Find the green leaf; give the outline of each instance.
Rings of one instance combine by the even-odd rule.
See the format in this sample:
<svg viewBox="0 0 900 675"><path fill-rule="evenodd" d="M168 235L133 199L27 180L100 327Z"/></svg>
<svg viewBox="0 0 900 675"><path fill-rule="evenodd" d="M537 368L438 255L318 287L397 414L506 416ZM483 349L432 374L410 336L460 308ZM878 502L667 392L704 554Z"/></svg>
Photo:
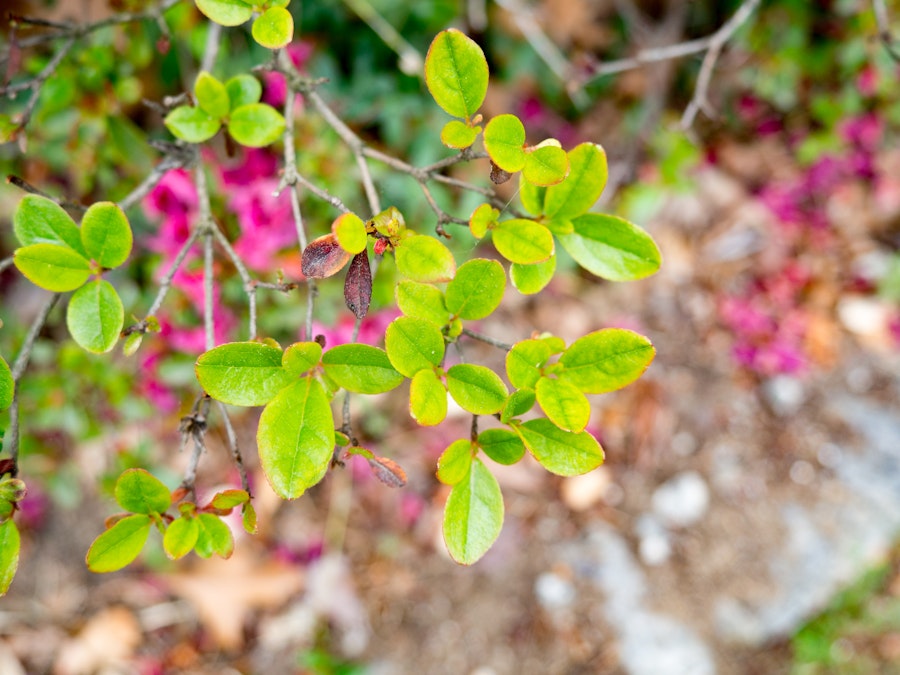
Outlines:
<svg viewBox="0 0 900 675"><path fill-rule="evenodd" d="M250 496L245 490L239 489L227 489L216 494L213 498L211 503L214 508L226 510L249 502Z"/></svg>
<svg viewBox="0 0 900 675"><path fill-rule="evenodd" d="M526 154L522 174L525 181L541 186L549 186L563 182L569 172L569 164L565 151L558 147L550 145L536 147Z"/></svg>
<svg viewBox="0 0 900 675"><path fill-rule="evenodd" d="M459 439L450 444L443 452L438 460L436 474L439 481L447 485L455 485L465 479L468 475L477 449L469 439Z"/></svg>
<svg viewBox="0 0 900 675"><path fill-rule="evenodd" d="M0 357L0 411L7 409L12 403L15 391L15 382L13 378L11 370L6 360Z"/></svg>
<svg viewBox="0 0 900 675"><path fill-rule="evenodd" d="M237 143L248 147L264 147L278 140L285 130L285 119L277 110L265 103L256 103L240 106L232 111L228 123L228 132Z"/></svg>
<svg viewBox="0 0 900 675"><path fill-rule="evenodd" d="M134 355L137 352L141 345L143 340L143 333L137 332L128 334L123 344L123 353L126 357Z"/></svg>
<svg viewBox="0 0 900 675"><path fill-rule="evenodd" d="M547 189L539 210L532 213L542 213L549 218L570 220L587 212L598 200L607 182L608 171L606 154L601 146L591 143L582 143L568 152L569 173L564 181ZM522 199L524 205L524 187Z"/></svg>
<svg viewBox="0 0 900 675"><path fill-rule="evenodd" d="M251 18L253 11L252 7L239 0L195 0L198 9L206 16L213 21L224 26L236 26L244 23Z"/></svg>
<svg viewBox="0 0 900 675"><path fill-rule="evenodd" d="M492 118L485 126L483 139L485 148L494 164L506 171L512 173L522 170L526 163L526 154L524 148L526 141L526 133L523 125L519 118L511 114L505 114Z"/></svg>
<svg viewBox="0 0 900 675"><path fill-rule="evenodd" d="M596 439L587 432L574 433L560 429L549 420L541 418L528 421L515 427L522 438L526 447L543 467L552 473L563 476L579 475L595 469L603 463L604 453Z"/></svg>
<svg viewBox="0 0 900 675"><path fill-rule="evenodd" d="M575 340L560 357L560 361L565 367L561 377L576 386L584 393L595 394L605 393L622 388L640 377L647 368L655 356L655 349L647 338L631 330L610 328L596 331Z"/></svg>
<svg viewBox="0 0 900 675"><path fill-rule="evenodd" d="M285 350L282 359L282 365L288 374L296 377L304 375L310 370L318 365L322 357L322 346L315 342L299 342L291 345Z"/></svg>
<svg viewBox="0 0 900 675"><path fill-rule="evenodd" d="M116 483L114 490L114 495L117 502L124 510L139 514L164 513L172 503L171 492L161 481L145 470L137 468L127 470L121 474Z"/></svg>
<svg viewBox="0 0 900 675"><path fill-rule="evenodd" d="M194 92L199 108L215 119L220 119L227 116L231 108L231 104L228 92L224 84L208 72L202 70L197 76L194 86Z"/></svg>
<svg viewBox="0 0 900 675"><path fill-rule="evenodd" d="M433 237L422 235L414 235L404 239L396 244L395 255L398 271L404 276L412 280L427 283L445 282L453 278L456 270L456 263L450 250L442 243Z"/></svg>
<svg viewBox="0 0 900 675"><path fill-rule="evenodd" d="M294 27L293 17L288 10L282 7L273 6L264 11L254 22L252 26L252 35L256 42L269 49L279 49L290 43L293 39Z"/></svg>
<svg viewBox="0 0 900 675"><path fill-rule="evenodd" d="M88 257L82 244L80 230L73 220L58 204L47 198L36 195L26 195L20 202L13 216L14 230L17 238L22 246L29 246L35 244L56 244L69 247L86 258Z"/></svg>
<svg viewBox="0 0 900 675"><path fill-rule="evenodd" d="M254 76L247 74L239 74L226 81L225 88L229 98L229 111L245 105L257 103L261 100L262 88L261 83Z"/></svg>
<svg viewBox="0 0 900 675"><path fill-rule="evenodd" d="M494 208L489 204L485 203L476 208L471 215L469 223L471 233L475 238L480 239L484 237L488 230L496 226L500 214L499 210Z"/></svg>
<svg viewBox="0 0 900 675"><path fill-rule="evenodd" d="M216 514L202 513L197 517L198 527L198 537L194 549L201 558L209 558L214 553L226 559L232 555L234 548L234 540L230 529Z"/></svg>
<svg viewBox="0 0 900 675"><path fill-rule="evenodd" d="M326 374L339 386L356 393L373 394L385 392L395 388L404 380L403 376L393 367L384 350L364 344L347 344L337 346L324 353L322 363Z"/></svg>
<svg viewBox="0 0 900 675"><path fill-rule="evenodd" d="M338 244L347 252L354 255L366 249L367 241L367 236L365 223L355 214L351 212L340 215L332 224L332 232L337 240Z"/></svg>
<svg viewBox="0 0 900 675"><path fill-rule="evenodd" d="M533 264L542 262L550 258L554 252L554 244L552 235L546 226L531 220L521 219L512 219L499 223L492 231L492 239L495 247L502 256L511 262L522 264Z"/></svg>
<svg viewBox="0 0 900 675"><path fill-rule="evenodd" d="M527 339L514 344L511 350L506 355L506 372L510 383L517 389L528 388L533 388L542 374L540 369L545 365L552 354L550 347L543 341L538 339Z"/></svg>
<svg viewBox="0 0 900 675"><path fill-rule="evenodd" d="M14 254L14 262L17 269L34 284L46 290L57 292L64 292L77 289L87 281L91 274L91 266L89 261L70 247L53 244L39 243L17 249Z"/></svg>
<svg viewBox="0 0 900 675"><path fill-rule="evenodd" d="M425 319L430 321L439 327L446 325L450 319L450 315L445 305L444 294L437 288L431 285L402 279L395 288L395 297L398 307L404 315L412 317Z"/></svg>
<svg viewBox="0 0 900 675"><path fill-rule="evenodd" d="M575 386L569 382L564 380L543 377L538 380L535 390L537 402L550 420L561 429L575 433L583 432L590 418L590 405L584 394Z"/></svg>
<svg viewBox="0 0 900 675"><path fill-rule="evenodd" d="M480 433L478 437L478 444L488 457L497 462L504 465L511 465L521 460L525 452L524 444L518 435L511 430L495 428L486 430Z"/></svg>
<svg viewBox="0 0 900 675"><path fill-rule="evenodd" d="M514 262L510 267L510 278L515 288L521 293L525 295L535 294L543 290L552 279L556 269L556 254L544 261L530 265L524 265Z"/></svg>
<svg viewBox="0 0 900 675"><path fill-rule="evenodd" d="M505 403L509 393L505 385L498 375L488 368L480 365L464 364L458 364L451 367L447 372L447 386L452 397L463 409L474 414L493 414L499 412Z"/></svg>
<svg viewBox="0 0 900 675"><path fill-rule="evenodd" d="M195 365L195 373L201 386L212 398L228 404L242 406L254 406L265 405L292 381L291 374L282 366L283 355L281 350L273 346L256 342L237 342L221 345L200 355Z"/></svg>
<svg viewBox="0 0 900 675"><path fill-rule="evenodd" d="M195 516L180 516L167 526L163 539L163 547L166 554L170 559L179 559L191 551L196 544L199 534L199 525Z"/></svg>
<svg viewBox="0 0 900 675"><path fill-rule="evenodd" d="M96 573L103 573L115 571L123 568L132 562L140 553L147 539L152 523L151 516L144 514L134 514L117 521L114 525L96 538L92 544L86 556L86 562L89 569Z"/></svg>
<svg viewBox="0 0 900 675"><path fill-rule="evenodd" d="M255 509L252 504L248 502L244 506L242 512L242 524L246 532L250 534L256 534L258 529L257 524L257 515Z"/></svg>
<svg viewBox="0 0 900 675"><path fill-rule="evenodd" d="M201 109L190 106L178 106L166 115L164 123L168 130L177 138L192 143L201 143L213 137L218 131L221 125L220 120L211 116Z"/></svg>
<svg viewBox="0 0 900 675"><path fill-rule="evenodd" d="M505 272L498 261L483 259L472 259L460 266L454 278L448 285L445 292L447 309L456 317L466 320L474 320L481 319L489 315L500 305L505 289Z"/></svg>
<svg viewBox="0 0 900 675"><path fill-rule="evenodd" d="M654 241L644 230L621 218L610 215L587 213L572 220L574 228L573 234L559 236L560 242L578 264L595 275L613 281L627 281L640 279L655 274L661 263L661 255Z"/></svg>
<svg viewBox="0 0 900 675"><path fill-rule="evenodd" d="M509 423L512 419L520 416L532 409L536 399L535 392L531 389L518 389L511 394L500 413L500 421L503 423Z"/></svg>
<svg viewBox="0 0 900 675"><path fill-rule="evenodd" d="M437 326L428 320L405 316L395 319L386 329L385 344L387 355L396 370L410 378L423 369L430 369L441 364L445 350L444 338Z"/></svg>
<svg viewBox="0 0 900 675"><path fill-rule="evenodd" d="M116 344L124 323L124 310L121 300L112 285L100 278L84 285L74 293L69 302L66 316L67 326L71 335L77 344L86 350L98 354L110 351Z"/></svg>
<svg viewBox="0 0 900 675"><path fill-rule="evenodd" d="M334 423L329 401L319 381L313 378L306 378L284 389L265 407L260 418L257 436L257 442L261 466L271 486L278 495L285 499L293 499L302 495L305 490L319 482L325 474L331 459L334 446Z"/></svg>
<svg viewBox="0 0 900 675"><path fill-rule="evenodd" d="M443 533L446 546L451 556L456 562L467 565L473 564L483 556L496 540L502 528L504 513L503 500L499 485L494 477L477 457L473 462L470 470L466 477L452 488L446 504L443 522Z"/></svg>
<svg viewBox="0 0 900 675"><path fill-rule="evenodd" d="M426 85L439 106L452 116L468 119L479 109L483 102L487 89L489 75L487 62L481 49L476 43L455 28L440 32L432 42L425 59L425 73Z"/></svg>
<svg viewBox="0 0 900 675"><path fill-rule="evenodd" d="M520 184L519 198L524 208L531 214L537 216L543 214L545 197L548 188L538 186L523 180Z"/></svg>
<svg viewBox="0 0 900 675"><path fill-rule="evenodd" d="M439 424L447 417L447 389L436 372L430 369L421 369L412 377L410 388L410 402L409 406L411 415L420 426L433 426Z"/></svg>
<svg viewBox="0 0 900 675"><path fill-rule="evenodd" d="M469 147L473 144L481 130L481 126L470 126L458 120L450 120L443 128L440 135L441 141L445 146L456 149L464 149Z"/></svg>
<svg viewBox="0 0 900 675"><path fill-rule="evenodd" d="M133 242L131 229L127 218L119 206L111 202L98 202L89 207L81 221L81 237L86 253L104 268L111 269L122 265L127 259L131 251Z"/></svg>
<svg viewBox="0 0 900 675"><path fill-rule="evenodd" d="M9 588L17 571L20 549L20 534L14 521L10 518L0 523L0 596L5 595Z"/></svg>

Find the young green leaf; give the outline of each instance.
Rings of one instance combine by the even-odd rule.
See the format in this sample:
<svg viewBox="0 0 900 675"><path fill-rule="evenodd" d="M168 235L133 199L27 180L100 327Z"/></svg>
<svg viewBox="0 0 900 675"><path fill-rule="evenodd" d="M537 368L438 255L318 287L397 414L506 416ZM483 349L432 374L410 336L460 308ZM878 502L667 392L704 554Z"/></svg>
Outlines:
<svg viewBox="0 0 900 675"><path fill-rule="evenodd" d="M432 42L425 59L425 73L426 85L439 106L453 116L468 119L480 108L486 94L489 74L487 62L481 49L476 43L455 28L440 32Z"/></svg>
<svg viewBox="0 0 900 675"><path fill-rule="evenodd" d="M601 146L591 143L582 143L568 152L569 173L565 181L546 190L546 194L541 203L541 210L532 213L542 213L550 219L563 219L570 220L587 212L598 200L607 182L608 171L606 154ZM525 200L523 188L523 205Z"/></svg>
<svg viewBox="0 0 900 675"><path fill-rule="evenodd" d="M504 514L503 500L499 485L494 477L477 457L472 463L470 470L466 477L452 488L446 504L443 522L443 533L446 546L451 556L456 562L467 565L477 562L493 544L502 529Z"/></svg>
<svg viewBox="0 0 900 675"><path fill-rule="evenodd" d="M227 489L216 494L211 501L212 507L224 510L231 509L239 505L245 504L249 502L250 496L245 490L239 489Z"/></svg>
<svg viewBox="0 0 900 675"><path fill-rule="evenodd" d="M528 388L515 390L509 397L503 407L500 414L500 421L505 424L531 410L535 402L536 398L534 391Z"/></svg>
<svg viewBox="0 0 900 675"><path fill-rule="evenodd" d="M229 110L233 110L241 106L260 102L262 87L259 81L251 75L247 74L239 74L226 81L225 88L229 98Z"/></svg>
<svg viewBox="0 0 900 675"><path fill-rule="evenodd" d="M656 273L661 263L661 255L652 237L639 227L621 218L611 215L587 213L572 220L574 231L570 234L559 236L560 243L579 265L597 276L613 281L627 281L641 279Z"/></svg>
<svg viewBox="0 0 900 675"><path fill-rule="evenodd" d="M561 377L574 385L584 393L595 394L605 393L619 389L638 379L647 368L655 355L655 349L647 338L631 330L610 328L596 331L582 337L573 342L560 358L560 363L566 366Z"/></svg>
<svg viewBox="0 0 900 675"><path fill-rule="evenodd" d="M227 404L242 406L252 406L265 405L292 381L291 374L283 366L283 352L275 346L254 342L239 342L221 345L200 355L195 365L195 373L202 388L213 398Z"/></svg>
<svg viewBox="0 0 900 675"><path fill-rule="evenodd" d="M442 243L433 237L425 235L414 235L403 239L397 244L395 254L397 266L400 273L411 280L428 283L444 282L452 279L456 270L456 263L450 250Z"/></svg>
<svg viewBox="0 0 900 675"><path fill-rule="evenodd" d="M478 444L488 457L497 462L504 465L511 465L521 460L525 452L525 447L520 437L512 430L495 428L486 430L480 433L477 440Z"/></svg>
<svg viewBox="0 0 900 675"><path fill-rule="evenodd" d="M564 150L552 145L538 146L526 154L522 174L525 181L541 186L555 185L564 181L569 171L568 159Z"/></svg>
<svg viewBox="0 0 900 675"><path fill-rule="evenodd" d="M136 559L146 542L153 521L149 515L140 513L127 516L119 520L110 528L96 538L92 544L86 556L86 562L89 569L96 573L103 573L115 571L123 568Z"/></svg>
<svg viewBox="0 0 900 675"><path fill-rule="evenodd" d="M518 389L527 388L533 388L542 374L540 370L547 362L552 354L550 347L543 341L538 339L527 339L514 344L511 350L506 355L506 369L509 382Z"/></svg>
<svg viewBox="0 0 900 675"><path fill-rule="evenodd" d="M494 208L489 204L485 203L476 208L471 215L469 223L471 233L475 238L480 239L484 237L488 230L496 226L500 214L499 210Z"/></svg>
<svg viewBox="0 0 900 675"><path fill-rule="evenodd" d="M0 412L9 407L12 403L15 391L15 384L10 367L4 358L0 357Z"/></svg>
<svg viewBox="0 0 900 675"><path fill-rule="evenodd" d="M433 426L439 424L447 417L447 390L437 373L432 369L427 368L416 372L411 381L410 390L410 401L409 405L411 416L422 426Z"/></svg>
<svg viewBox="0 0 900 675"><path fill-rule="evenodd" d="M447 372L447 386L452 397L463 409L474 414L493 414L499 412L505 403L509 393L505 385L498 375L488 368L484 366L470 364L458 364L451 367Z"/></svg>
<svg viewBox="0 0 900 675"><path fill-rule="evenodd" d="M122 473L116 483L114 490L114 495L117 502L124 510L134 513L146 514L157 513L164 513L172 503L171 492L161 481L145 470L137 468L131 468Z"/></svg>
<svg viewBox="0 0 900 675"><path fill-rule="evenodd" d="M279 49L290 43L293 38L294 26L293 18L289 11L283 7L273 6L265 10L254 22L252 26L252 35L256 42L269 49Z"/></svg>
<svg viewBox="0 0 900 675"><path fill-rule="evenodd" d="M455 485L463 480L468 476L472 462L478 450L469 439L459 439L450 444L443 452L438 460L436 474L439 481L447 485Z"/></svg>
<svg viewBox="0 0 900 675"><path fill-rule="evenodd" d="M14 521L10 518L0 523L0 597L6 594L12 582L17 570L20 550L20 534Z"/></svg>
<svg viewBox="0 0 900 675"><path fill-rule="evenodd" d="M221 125L220 120L211 116L202 109L189 106L178 106L166 115L164 123L168 130L177 138L192 143L201 143L213 137L218 131Z"/></svg>
<svg viewBox="0 0 900 675"><path fill-rule="evenodd" d="M293 376L301 376L305 374L320 362L322 355L322 346L315 342L299 342L291 345L285 350L282 359L282 365L287 373Z"/></svg>
<svg viewBox="0 0 900 675"><path fill-rule="evenodd" d="M199 107L213 118L220 119L227 116L231 107L229 96L224 84L208 72L202 70L195 79L194 92Z"/></svg>
<svg viewBox="0 0 900 675"><path fill-rule="evenodd" d="M385 351L372 346L361 344L346 344L337 346L325 352L322 358L322 364L326 374L339 386L356 393L373 394L386 392L398 386L404 379L391 364Z"/></svg>
<svg viewBox="0 0 900 675"><path fill-rule="evenodd" d="M542 262L550 258L554 252L554 244L552 235L546 226L531 220L521 219L511 219L499 223L492 229L492 239L495 247L502 256L511 262L522 264L533 264Z"/></svg>
<svg viewBox="0 0 900 675"><path fill-rule="evenodd" d="M124 323L124 308L116 291L106 280L96 279L78 289L70 299L67 309L66 319L69 332L77 344L86 350L98 354L110 351L116 344Z"/></svg>
<svg viewBox="0 0 900 675"><path fill-rule="evenodd" d="M89 261L76 251L66 246L44 243L39 243L17 249L14 253L14 263L17 269L34 284L46 290L57 292L73 291L83 285L91 275L91 266Z"/></svg>
<svg viewBox="0 0 900 675"><path fill-rule="evenodd" d="M197 541L200 528L196 517L182 515L167 526L163 539L163 547L167 557L174 560L182 557L193 549Z"/></svg>
<svg viewBox="0 0 900 675"><path fill-rule="evenodd" d="M253 11L252 6L240 0L195 0L197 6L200 12L216 23L225 26L236 26L244 23L251 18Z"/></svg>
<svg viewBox="0 0 900 675"><path fill-rule="evenodd" d="M450 315L445 305L444 294L437 288L431 285L408 280L400 280L395 289L395 299L399 308L404 315L429 320L437 326L442 327L448 323Z"/></svg>
<svg viewBox="0 0 900 675"><path fill-rule="evenodd" d="M352 254L356 254L366 250L367 236L365 223L354 213L348 212L337 217L332 224L332 231L339 245L346 251Z"/></svg>
<svg viewBox="0 0 900 675"><path fill-rule="evenodd" d="M29 194L21 200L13 216L14 230L17 238L22 246L29 246L33 244L55 244L69 247L87 259L88 256L82 244L80 230L68 214L56 203L45 197Z"/></svg>
<svg viewBox="0 0 900 675"><path fill-rule="evenodd" d="M232 555L234 548L234 540L230 529L218 516L208 513L201 513L196 519L198 526L198 536L194 548L199 557L208 558L214 553L226 559Z"/></svg>
<svg viewBox="0 0 900 675"><path fill-rule="evenodd" d="M595 469L603 463L604 453L596 439L589 432L574 433L560 429L548 419L538 418L515 426L526 447L543 467L552 473L563 476L579 475Z"/></svg>
<svg viewBox="0 0 900 675"><path fill-rule="evenodd" d="M526 154L524 148L526 141L526 133L523 125L519 118L511 114L503 114L491 119L484 128L484 146L494 164L505 171L513 173L522 170L526 163Z"/></svg>
<svg viewBox="0 0 900 675"><path fill-rule="evenodd" d="M257 524L257 515L252 503L249 502L244 505L242 511L242 524L246 532L250 534L256 534L258 529Z"/></svg>
<svg viewBox="0 0 900 675"><path fill-rule="evenodd" d="M355 255L351 261L345 277L344 294L345 303L356 318L361 320L367 315L372 295L372 276L367 252L365 247L361 252Z"/></svg>
<svg viewBox="0 0 900 675"><path fill-rule="evenodd" d="M445 292L447 309L456 317L466 320L474 320L481 319L489 315L500 305L505 289L505 274L502 266L497 261L484 259L472 259L460 266L454 278L448 285Z"/></svg>
<svg viewBox="0 0 900 675"><path fill-rule="evenodd" d="M556 254L544 261L530 265L524 265L517 263L512 263L510 267L510 278L515 288L524 295L536 294L545 288L552 279L556 269Z"/></svg>
<svg viewBox="0 0 900 675"><path fill-rule="evenodd" d="M430 369L441 364L444 355L445 345L443 337L436 325L427 320L404 316L396 319L388 326L385 338L385 345L388 358L397 371L410 378L422 369Z"/></svg>
<svg viewBox="0 0 900 675"><path fill-rule="evenodd" d="M352 254L341 247L335 235L330 233L317 238L310 242L303 251L301 257L301 270L305 277L317 279L326 278L335 274L350 261Z"/></svg>
<svg viewBox="0 0 900 675"><path fill-rule="evenodd" d="M285 499L293 499L302 495L305 490L319 482L326 473L334 446L334 421L329 401L319 381L313 378L306 378L284 389L265 407L260 418L257 434L257 441L261 466L271 486L278 495Z"/></svg>
<svg viewBox="0 0 900 675"><path fill-rule="evenodd" d="M557 426L564 430L576 433L583 432L590 418L590 405L584 394L574 385L564 380L543 377L538 380L535 391L537 401L548 418Z"/></svg>
<svg viewBox="0 0 900 675"><path fill-rule="evenodd" d="M473 144L481 130L481 126L470 126L458 120L450 120L443 128L440 135L441 141L445 146L455 149L464 149L469 147Z"/></svg>
<svg viewBox="0 0 900 675"><path fill-rule="evenodd" d="M284 117L272 107L264 103L256 103L241 106L231 111L228 123L228 132L235 141L244 146L257 148L267 146L279 139L283 133L286 125Z"/></svg>
<svg viewBox="0 0 900 675"><path fill-rule="evenodd" d="M86 254L104 268L111 269L122 265L127 259L131 251L133 242L131 229L126 216L119 206L110 202L99 202L91 205L83 216L81 224L81 237Z"/></svg>

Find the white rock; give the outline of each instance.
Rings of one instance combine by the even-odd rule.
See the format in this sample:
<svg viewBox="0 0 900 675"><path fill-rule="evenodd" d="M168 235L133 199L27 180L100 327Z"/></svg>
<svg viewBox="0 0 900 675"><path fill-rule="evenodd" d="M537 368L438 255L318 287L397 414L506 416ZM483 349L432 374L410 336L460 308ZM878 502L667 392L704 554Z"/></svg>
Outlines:
<svg viewBox="0 0 900 675"><path fill-rule="evenodd" d="M576 598L576 592L572 582L555 573L548 572L540 575L535 582L535 594L539 603L546 609L560 609L570 606Z"/></svg>
<svg viewBox="0 0 900 675"><path fill-rule="evenodd" d="M710 498L709 489L703 478L695 471L685 471L675 476L656 489L652 497L652 504L653 510L668 527L686 527L699 521L705 514L708 509Z"/></svg>

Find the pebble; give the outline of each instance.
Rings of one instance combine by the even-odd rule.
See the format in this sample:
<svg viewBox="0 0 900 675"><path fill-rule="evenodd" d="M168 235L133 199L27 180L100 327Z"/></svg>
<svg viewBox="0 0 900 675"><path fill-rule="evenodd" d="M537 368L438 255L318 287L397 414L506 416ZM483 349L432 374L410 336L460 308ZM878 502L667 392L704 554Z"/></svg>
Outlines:
<svg viewBox="0 0 900 675"><path fill-rule="evenodd" d="M576 598L576 592L572 582L553 572L547 572L539 575L535 582L534 591L539 604L547 610L563 609L572 605Z"/></svg>
<svg viewBox="0 0 900 675"><path fill-rule="evenodd" d="M659 566L668 561L672 553L672 546L670 534L656 516L649 514L644 514L637 519L636 530L639 540L638 552L643 563L649 566Z"/></svg>
<svg viewBox="0 0 900 675"><path fill-rule="evenodd" d="M709 489L705 481L698 472L690 470L678 474L657 488L651 497L653 511L662 521L667 526L676 528L689 526L701 520L709 508L710 496Z"/></svg>
<svg viewBox="0 0 900 675"><path fill-rule="evenodd" d="M763 386L763 393L772 409L778 416L785 417L796 414L803 404L806 398L805 388L802 382L797 378L785 375L780 375L770 378Z"/></svg>

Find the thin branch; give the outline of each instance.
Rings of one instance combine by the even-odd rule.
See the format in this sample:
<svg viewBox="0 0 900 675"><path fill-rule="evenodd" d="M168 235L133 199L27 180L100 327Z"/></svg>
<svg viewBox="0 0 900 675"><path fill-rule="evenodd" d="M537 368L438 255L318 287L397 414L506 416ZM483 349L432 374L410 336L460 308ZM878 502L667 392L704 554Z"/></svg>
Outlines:
<svg viewBox="0 0 900 675"><path fill-rule="evenodd" d="M249 314L249 324L248 328L249 334L248 340L255 340L257 331L257 317L256 313L257 305L257 299L256 290L261 284L253 279L243 261L233 248L228 240L218 227L211 227L210 230L213 236L223 248L237 271L239 276L242 280L244 289L248 296Z"/></svg>
<svg viewBox="0 0 900 675"><path fill-rule="evenodd" d="M512 345L479 333L478 333L467 328L463 328L462 333L470 337L506 351L510 351L512 349Z"/></svg>
<svg viewBox="0 0 900 675"><path fill-rule="evenodd" d="M7 182L19 188L28 193L37 195L48 199L56 203L66 210L81 214L87 210L83 205L69 200L54 197L34 186L33 186L23 179L14 175L7 175Z"/></svg>
<svg viewBox="0 0 900 675"><path fill-rule="evenodd" d="M377 11L367 0L343 0L380 38L383 42L399 56L399 64L401 71L408 75L422 75L424 61L420 53L387 21Z"/></svg>
<svg viewBox="0 0 900 675"><path fill-rule="evenodd" d="M229 446L234 461L240 476L242 488L250 495L250 487L248 475L244 465L242 455L238 444L237 437L226 406L221 401L216 401L220 413L224 423Z"/></svg>
<svg viewBox="0 0 900 675"><path fill-rule="evenodd" d="M179 430L181 434L181 449L183 450L189 438L193 441L193 451L186 468L181 486L188 490L193 500L196 500L195 483L200 457L205 450L205 434L208 428L208 416L211 398L204 394L196 400L191 412L180 420Z"/></svg>
<svg viewBox="0 0 900 675"><path fill-rule="evenodd" d="M154 316L161 306L171 287L174 276L183 263L188 253L193 246L201 232L198 228L193 228L189 235L188 239L184 243L161 281L157 295L147 312L147 316Z"/></svg>
<svg viewBox="0 0 900 675"><path fill-rule="evenodd" d="M172 152L165 155L148 176L118 203L123 210L127 210L136 204L154 189L168 171L185 167L195 158L194 152L185 152Z"/></svg>
<svg viewBox="0 0 900 675"><path fill-rule="evenodd" d="M26 82L0 89L0 95L12 95L30 88L31 94L24 108L17 117L17 130L25 129L30 120L39 98L42 86L46 81L56 70L60 64L75 44L76 40L73 36L62 46L42 70L33 78Z"/></svg>
<svg viewBox="0 0 900 675"><path fill-rule="evenodd" d="M10 256L6 258L1 260L0 261L0 274L13 264L14 260L14 256Z"/></svg>
<svg viewBox="0 0 900 675"><path fill-rule="evenodd" d="M896 43L891 29L890 20L884 0L872 0L873 8L879 33L879 37L885 48L893 60L900 62L900 51L897 50Z"/></svg>

